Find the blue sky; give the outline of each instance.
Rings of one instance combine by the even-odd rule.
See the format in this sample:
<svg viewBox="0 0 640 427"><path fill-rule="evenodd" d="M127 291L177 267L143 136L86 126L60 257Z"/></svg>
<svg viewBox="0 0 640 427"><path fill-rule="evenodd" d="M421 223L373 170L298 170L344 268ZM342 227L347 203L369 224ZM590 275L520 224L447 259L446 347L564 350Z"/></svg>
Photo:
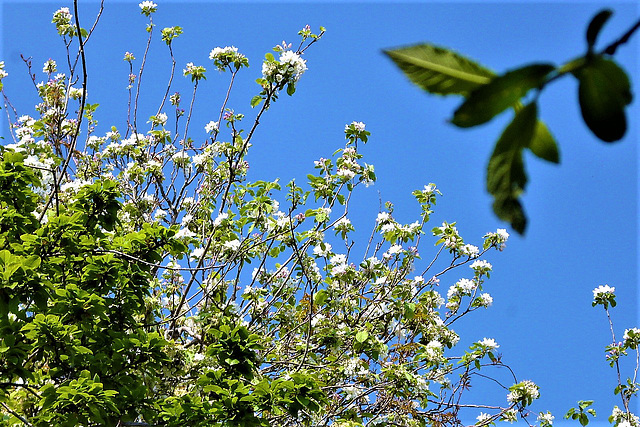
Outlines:
<svg viewBox="0 0 640 427"><path fill-rule="evenodd" d="M485 169L493 144L510 119L510 112L477 129L462 130L446 124L460 99L426 95L409 82L380 50L424 41L450 47L499 72L530 62L547 61L559 64L581 54L585 50L584 33L589 19L605 5L615 13L601 35L603 45L630 27L640 14L636 2L496 2L300 2L159 2L155 29L179 24L185 32L173 45L180 71L188 61L209 68L207 79L196 100L193 136L207 137L201 127L216 116L227 80L215 72L207 54L215 46L235 45L250 59L251 68L240 75L230 106L252 117L248 101L256 92L262 56L284 39L295 44L297 31L305 25L327 27L326 36L305 55L308 68L294 97L282 96L262 121L250 155L251 179L303 179L320 156L327 157L343 144L345 123L364 121L372 135L363 150L367 162L376 165L377 185L359 191L351 218L366 237L382 201L393 201L399 221L412 222L420 214L410 192L434 181L443 193L432 219L432 227L455 220L466 242L480 244L483 233L507 226L493 216L484 183ZM558 418L579 399L594 399L602 422L620 400L614 398L615 375L604 360L604 347L610 340L605 312L591 308L592 288L605 283L616 287L619 305L613 312L617 335L638 324L638 210L638 101L630 105L628 135L617 144L605 145L590 134L579 114L576 82L566 77L547 88L541 98L539 112L560 144L561 166L555 166L527 155L526 166L531 181L523 199L530 222L525 238L512 233L506 251L489 256L495 270L485 289L494 296L494 306L458 325L456 330L467 344L489 336L497 339L504 360L521 379L531 379L541 386L542 397L536 408L552 410ZM145 22L135 2L107 2L101 22L88 48L89 102L100 102L99 119L104 133L113 124L125 127L127 67L121 56L128 50L140 58L146 41ZM3 1L2 6L2 55L10 77L5 80L5 91L21 114L32 114L36 96L18 54L33 57L34 70L39 73L46 59L64 60L64 49L50 21L54 10L69 3ZM157 31L143 85L142 119L152 115L168 78L169 57ZM639 34L615 56L638 87ZM88 2L79 15L90 21L98 2ZM455 274L442 280L443 292L459 278ZM420 252L429 260L432 249L426 238ZM474 389L479 399L491 388ZM185 96L189 88L185 79L179 83Z"/></svg>

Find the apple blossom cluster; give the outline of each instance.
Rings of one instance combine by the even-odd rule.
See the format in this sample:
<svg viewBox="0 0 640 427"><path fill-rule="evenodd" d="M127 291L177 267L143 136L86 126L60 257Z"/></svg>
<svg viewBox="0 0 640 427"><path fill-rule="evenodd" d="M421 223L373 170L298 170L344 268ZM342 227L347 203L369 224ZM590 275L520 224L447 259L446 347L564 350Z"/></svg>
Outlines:
<svg viewBox="0 0 640 427"><path fill-rule="evenodd" d="M73 36L75 33L75 29L71 23L72 15L70 12L68 7L63 7L54 12L53 16L52 21L56 26L59 35L66 35Z"/></svg>
<svg viewBox="0 0 640 427"><path fill-rule="evenodd" d="M204 128L207 133L210 134L217 133L219 130L219 122L213 121L211 121L207 123Z"/></svg>
<svg viewBox="0 0 640 427"><path fill-rule="evenodd" d="M212 49L209 55L209 59L214 61L215 65L219 71L226 71L232 64L236 70L249 66L248 58L244 55L238 52L237 48L233 46L227 46L223 48L219 47Z"/></svg>
<svg viewBox="0 0 640 427"><path fill-rule="evenodd" d="M57 70L57 65L55 61L51 59L48 59L44 64L43 68L43 72L49 74L55 73Z"/></svg>
<svg viewBox="0 0 640 427"><path fill-rule="evenodd" d="M593 290L593 298L592 306L603 305L606 310L610 304L613 308L616 306L615 293L615 287L611 287L608 285L601 285Z"/></svg>
<svg viewBox="0 0 640 427"><path fill-rule="evenodd" d="M614 424L617 427L636 427L640 426L640 418L634 414L621 409L616 405L613 409L610 417L609 418L609 422Z"/></svg>
<svg viewBox="0 0 640 427"><path fill-rule="evenodd" d="M191 76L192 82L196 82L205 77L206 68L202 66L196 66L190 61L183 70L183 76Z"/></svg>
<svg viewBox="0 0 640 427"><path fill-rule="evenodd" d="M152 13L156 12L157 10L157 4L152 1L146 0L139 3L139 6L141 10L141 14L148 16Z"/></svg>
<svg viewBox="0 0 640 427"><path fill-rule="evenodd" d="M303 73L307 70L306 61L302 59L300 54L289 50L281 51L277 62L272 55L267 57L263 63L262 68L262 74L264 79L268 82L284 86L286 84L293 84L297 83Z"/></svg>
<svg viewBox="0 0 640 427"><path fill-rule="evenodd" d="M368 136L370 136L370 132L366 131L366 126L363 122L359 122L353 121L351 124L345 125L345 129L344 131L348 140L354 144L356 144L358 139L366 143L368 140Z"/></svg>
<svg viewBox="0 0 640 427"><path fill-rule="evenodd" d="M537 417L537 421L540 423L540 427L549 427L553 425L553 421L555 418L552 414L552 413L548 411L546 412L540 412Z"/></svg>
<svg viewBox="0 0 640 427"><path fill-rule="evenodd" d="M2 83L2 79L6 78L9 74L8 73L5 69L5 65L4 61L0 61L0 86Z"/></svg>
<svg viewBox="0 0 640 427"><path fill-rule="evenodd" d="M509 233L504 229L499 229L494 233L488 233L484 236L485 240L485 245L498 245L499 250L504 250L507 241L509 237Z"/></svg>
<svg viewBox="0 0 640 427"><path fill-rule="evenodd" d="M507 400L510 402L522 405L523 406L529 406L532 402L540 397L539 388L535 383L529 380L524 380L519 383L514 385L509 388L510 392L507 396Z"/></svg>

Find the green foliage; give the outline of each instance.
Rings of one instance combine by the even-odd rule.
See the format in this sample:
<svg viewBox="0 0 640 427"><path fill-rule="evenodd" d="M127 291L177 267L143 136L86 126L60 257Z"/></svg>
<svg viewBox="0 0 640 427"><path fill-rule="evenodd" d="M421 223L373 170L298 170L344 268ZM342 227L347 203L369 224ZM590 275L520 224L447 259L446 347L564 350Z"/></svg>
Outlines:
<svg viewBox="0 0 640 427"><path fill-rule="evenodd" d="M46 84L38 85L37 119L24 114L14 120L15 143L0 149L0 410L3 425L125 425L212 426L328 425L344 426L429 425L456 415L471 378L481 369L503 366L490 338L473 344L460 366L454 353L459 338L451 324L476 310L489 307L494 299L482 289L493 267L480 257L492 249L503 250L509 233L502 229L485 234L481 249L465 242L452 222L432 229L438 251L418 276L419 247L440 192L433 183L415 191L417 220L407 225L397 222L390 201L378 215L365 251L356 255L350 205L355 188L375 183L375 172L358 151L372 136L362 121L344 126L345 143L328 158L319 158L304 187L291 180L285 187L277 180L248 182L246 157L261 118L285 89L292 96L307 65L302 53L323 36L306 26L298 33L303 40L296 51L284 42L264 57L259 94L251 100L257 114L245 131L245 115L228 107L229 96L222 102L218 119L205 125L207 138L185 135L193 114L180 108L181 93L171 94L175 61L159 110L144 113L150 124L145 135L137 125L137 95L122 135L114 125L101 137L97 132L98 103L86 104L86 92L73 87L83 55L62 75L52 59L45 64ZM430 70L431 87L469 93L487 83L493 74L441 49L423 53L424 57L447 58L448 67ZM517 154L528 146L550 159L555 155L547 134L540 130L534 104L520 110L513 126L535 128L529 141L521 141ZM228 95L239 72L250 63L235 47L214 48L208 56L218 70L231 73ZM514 166L516 156L505 142L495 186L517 192L525 185ZM445 298L439 293L438 282L450 269L470 265L470 279L459 279ZM199 87L205 84L205 67L188 63L182 73L194 99ZM54 12L54 21L65 42L76 33L67 7ZM160 36L173 59L172 41L183 32L180 27L167 27ZM151 41L155 2L140 3ZM126 53L131 91L135 78L132 53ZM512 407L498 408L493 418L515 417ZM527 381L521 386L531 401L538 387ZM73 117L73 101L86 106ZM146 52L137 74L144 70Z"/></svg>
<svg viewBox="0 0 640 427"><path fill-rule="evenodd" d="M564 418L569 419L578 420L582 426L587 426L589 423L589 415L596 416L595 410L589 407L593 404L593 401L591 400L584 401L580 400L577 408L572 408L565 414Z"/></svg>
<svg viewBox="0 0 640 427"><path fill-rule="evenodd" d="M506 73L493 79L488 83L473 90L465 101L455 112L451 123L460 127L470 127L482 124L490 120L496 115L513 106L531 90L541 87L547 76L556 68L549 64L532 64Z"/></svg>
<svg viewBox="0 0 640 427"><path fill-rule="evenodd" d="M521 149L529 148L534 155L550 162L559 163L559 155L556 143L544 122L527 120L518 117L523 102L535 103L541 91L551 82L571 73L579 82L579 102L584 121L596 137L606 142L618 141L625 135L627 127L625 109L632 99L629 77L609 56L613 54L618 46L626 42L637 29L637 24L622 37L598 53L593 50L599 33L612 14L611 10L603 10L592 19L586 31L587 49L586 54L557 68L551 64L529 64L497 76L486 68L450 50L428 44L424 44L384 51L412 82L428 92L441 95L461 95L466 98L454 114L451 123L460 127L470 127L483 124L510 107L516 111L516 117L498 139L487 169L487 189L494 199L493 210L498 217L508 222L520 235L525 232L527 220L520 199L526 180ZM533 102L525 100L531 90L535 91Z"/></svg>

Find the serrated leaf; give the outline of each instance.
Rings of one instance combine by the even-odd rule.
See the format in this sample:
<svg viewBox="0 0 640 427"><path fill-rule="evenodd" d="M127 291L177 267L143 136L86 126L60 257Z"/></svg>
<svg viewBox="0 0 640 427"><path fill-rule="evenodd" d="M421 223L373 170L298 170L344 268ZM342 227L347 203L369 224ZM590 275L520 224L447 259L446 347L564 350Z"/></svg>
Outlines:
<svg viewBox="0 0 640 427"><path fill-rule="evenodd" d="M614 61L598 56L592 58L585 66L575 72L574 76L579 79L579 101L583 118L590 130L601 140L607 142L613 142L621 139L626 132L627 125L624 107L632 101L629 78L626 73Z"/></svg>
<svg viewBox="0 0 640 427"><path fill-rule="evenodd" d="M558 146L545 123L538 119L534 134L529 146L529 148L533 154L542 159L555 163L560 163L559 156Z"/></svg>
<svg viewBox="0 0 640 427"><path fill-rule="evenodd" d="M406 47L384 51L412 82L428 92L441 95L456 94L466 96L475 89L488 83L495 75L493 71L451 50L428 44L419 44Z"/></svg>
<svg viewBox="0 0 640 427"><path fill-rule="evenodd" d="M588 26L586 34L586 38L588 46L588 50L591 51L596 42L598 36L601 30L608 19L612 16L613 12L609 9L604 9L594 16Z"/></svg>
<svg viewBox="0 0 640 427"><path fill-rule="evenodd" d="M532 64L508 72L493 79L487 84L473 91L467 99L455 112L451 122L455 125L461 127L469 127L479 125L488 121L506 109L513 106L532 89L539 87L543 84L548 74L556 68L550 64Z"/></svg>

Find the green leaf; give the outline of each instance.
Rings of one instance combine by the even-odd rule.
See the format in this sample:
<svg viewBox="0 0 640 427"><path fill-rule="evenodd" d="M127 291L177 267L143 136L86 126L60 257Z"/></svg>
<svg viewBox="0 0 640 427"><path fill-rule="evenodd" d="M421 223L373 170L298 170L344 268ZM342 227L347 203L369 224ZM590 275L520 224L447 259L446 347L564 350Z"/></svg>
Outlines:
<svg viewBox="0 0 640 427"><path fill-rule="evenodd" d="M586 34L586 38L588 46L588 50L591 51L596 42L598 36L601 30L608 19L612 16L613 12L609 9L604 9L594 16L588 26Z"/></svg>
<svg viewBox="0 0 640 427"><path fill-rule="evenodd" d="M537 120L535 131L529 147L533 154L542 159L555 163L559 163L559 153L557 144L544 122Z"/></svg>
<svg viewBox="0 0 640 427"><path fill-rule="evenodd" d="M511 195L504 196L506 197L498 196L495 197L492 207L495 214L502 220L509 222L512 228L521 235L526 231L527 219L520 201L518 198Z"/></svg>
<svg viewBox="0 0 640 427"><path fill-rule="evenodd" d="M488 83L496 75L492 71L465 57L447 49L427 44L420 44L406 47L384 51L412 82L428 92L441 95L447 95L454 94L466 96L472 91L479 87Z"/></svg>
<svg viewBox="0 0 640 427"><path fill-rule="evenodd" d="M322 289L315 294L314 298L314 302L317 306L321 306L325 303L329 296L328 292L326 290Z"/></svg>
<svg viewBox="0 0 640 427"><path fill-rule="evenodd" d="M590 130L601 140L607 142L613 142L621 139L626 132L627 125L624 107L631 102L632 98L629 79L626 73L613 61L596 55L584 67L574 72L574 76L579 80L579 101L583 118Z"/></svg>
<svg viewBox="0 0 640 427"><path fill-rule="evenodd" d="M356 335L356 340L361 343L365 342L367 340L368 336L368 332L366 331L359 331Z"/></svg>
<svg viewBox="0 0 640 427"><path fill-rule="evenodd" d="M251 99L251 103L250 104L252 108L256 107L258 105L262 102L262 98L260 95L256 95Z"/></svg>
<svg viewBox="0 0 640 427"><path fill-rule="evenodd" d="M473 91L468 98L455 112L451 122L455 125L461 127L472 127L486 122L506 109L513 106L532 89L540 87L545 81L547 77L555 68L552 64L533 64L514 70L510 71L493 79L487 84Z"/></svg>
<svg viewBox="0 0 640 427"><path fill-rule="evenodd" d="M487 189L494 197L493 210L499 218L510 223L514 230L523 235L526 228L526 218L519 197L524 190L527 180L522 157L522 149L530 146L537 128L537 104L533 102L520 110L503 132L495 146L494 151L490 159L487 171Z"/></svg>

